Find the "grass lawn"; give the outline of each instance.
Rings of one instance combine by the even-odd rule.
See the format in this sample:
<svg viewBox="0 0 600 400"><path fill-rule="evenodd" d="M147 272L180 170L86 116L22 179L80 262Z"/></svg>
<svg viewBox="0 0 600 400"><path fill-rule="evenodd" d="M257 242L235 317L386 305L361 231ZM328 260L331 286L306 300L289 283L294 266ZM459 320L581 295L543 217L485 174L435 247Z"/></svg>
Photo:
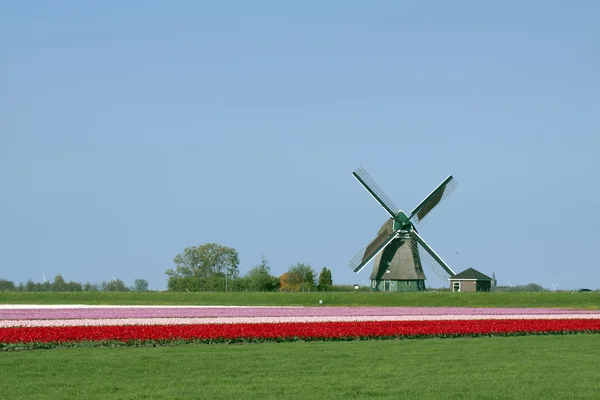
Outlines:
<svg viewBox="0 0 600 400"><path fill-rule="evenodd" d="M344 342L276 343L241 345L190 345L150 348L79 348L0 353L1 397L9 399L83 398L88 399L101 398L140 399L175 398L245 399L282 398L333 399L364 398L536 399L599 398L600 335L587 335L408 340L395 340Z"/></svg>
<svg viewBox="0 0 600 400"><path fill-rule="evenodd" d="M0 294L0 304L89 304L136 305L239 305L296 306L318 306L321 299L324 306L410 306L465 307L555 307L600 309L600 292L577 293L565 292L524 292L502 293L462 293L440 292L404 293L366 292L324 292L296 293L274 292L270 293L250 292L225 293L221 292L149 292L145 293L123 292L46 292L5 292Z"/></svg>

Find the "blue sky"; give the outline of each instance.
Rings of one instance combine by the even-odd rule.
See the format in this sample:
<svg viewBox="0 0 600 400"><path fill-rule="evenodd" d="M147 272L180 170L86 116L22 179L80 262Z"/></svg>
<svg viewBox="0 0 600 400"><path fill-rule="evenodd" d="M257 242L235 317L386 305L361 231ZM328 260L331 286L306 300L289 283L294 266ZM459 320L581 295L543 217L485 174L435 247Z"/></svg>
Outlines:
<svg viewBox="0 0 600 400"><path fill-rule="evenodd" d="M368 282L371 265L356 276L346 264L375 234L388 215L350 175L362 165L399 206L409 211L450 173L458 180L459 187L419 225L419 232L456 272L472 267L490 275L495 272L499 284L559 284L558 288L600 287L600 269L598 264L600 181L600 99L600 3L593 1L413 2L391 1L268 2L134 1L125 2L31 1L0 2L0 278L23 281L62 274L66 280L98 282L116 277L131 285L136 278L148 279L151 288L163 288L174 257L186 247L211 242L233 247L240 253L242 274L267 256L276 275L298 261L331 269L335 283ZM426 269L429 287L447 285Z"/></svg>

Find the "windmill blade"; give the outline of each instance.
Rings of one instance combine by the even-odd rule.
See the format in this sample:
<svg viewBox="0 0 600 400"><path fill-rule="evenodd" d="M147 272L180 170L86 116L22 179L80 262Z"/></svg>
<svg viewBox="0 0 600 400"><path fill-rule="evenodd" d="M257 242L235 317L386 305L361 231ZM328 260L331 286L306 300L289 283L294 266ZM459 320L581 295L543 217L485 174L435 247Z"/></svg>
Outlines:
<svg viewBox="0 0 600 400"><path fill-rule="evenodd" d="M411 238L411 245L413 246L413 250L416 250L420 256L421 262L427 264L430 268L440 279L445 280L457 274L434 252L434 251L422 238L415 230L410 232Z"/></svg>
<svg viewBox="0 0 600 400"><path fill-rule="evenodd" d="M387 229L382 232L367 246L356 255L349 263L349 265L355 273L359 272L397 236L397 232L393 231L393 229Z"/></svg>
<svg viewBox="0 0 600 400"><path fill-rule="evenodd" d="M418 223L434 208L445 198L457 188L458 184L454 178L450 175L413 210L409 218L415 222Z"/></svg>
<svg viewBox="0 0 600 400"><path fill-rule="evenodd" d="M374 181L366 171L361 167L352 173L353 175L361 184L376 200L392 217L395 217L399 209L395 204L383 191Z"/></svg>

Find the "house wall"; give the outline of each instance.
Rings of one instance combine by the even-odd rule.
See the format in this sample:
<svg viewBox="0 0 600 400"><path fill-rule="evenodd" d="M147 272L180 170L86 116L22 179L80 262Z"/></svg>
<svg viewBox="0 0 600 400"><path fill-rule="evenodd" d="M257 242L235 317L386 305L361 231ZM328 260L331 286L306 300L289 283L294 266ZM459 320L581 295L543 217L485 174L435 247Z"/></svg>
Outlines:
<svg viewBox="0 0 600 400"><path fill-rule="evenodd" d="M462 281L461 279L461 292L476 292L476 281L468 281L466 280Z"/></svg>
<svg viewBox="0 0 600 400"><path fill-rule="evenodd" d="M479 291L486 292L490 291L491 282L483 280L479 281L473 280L462 280L458 279L456 280L450 280L450 290L454 291L453 290L454 282L460 282L461 286L460 291L463 292L476 292L479 286Z"/></svg>

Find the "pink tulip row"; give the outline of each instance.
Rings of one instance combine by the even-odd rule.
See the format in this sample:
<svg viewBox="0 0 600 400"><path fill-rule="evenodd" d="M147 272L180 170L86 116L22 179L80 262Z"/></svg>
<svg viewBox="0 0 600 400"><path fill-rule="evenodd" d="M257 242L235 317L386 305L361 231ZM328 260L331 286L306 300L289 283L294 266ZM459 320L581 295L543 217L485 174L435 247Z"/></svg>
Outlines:
<svg viewBox="0 0 600 400"><path fill-rule="evenodd" d="M67 319L150 318L246 318L279 317L293 318L302 317L321 317L404 316L449 316L478 315L487 316L494 315L498 316L503 315L513 316L518 315L580 315L584 314L599 315L599 311L564 309L532 308L461 308L439 307L201 307L153 307L149 306L139 307L111 307L107 306L97 307L78 306L74 307L46 307L32 308L3 306L0 310L0 320L48 320Z"/></svg>
<svg viewBox="0 0 600 400"><path fill-rule="evenodd" d="M554 320L559 319L563 320L570 319L593 319L600 320L600 314L587 314L523 314L501 315L410 315L382 316L327 316L305 317L209 317L203 318L193 317L185 318L177 317L167 318L163 317L151 318L122 318L44 319L0 320L0 328L19 327L81 326L116 326L139 325L186 325L209 324L252 324L291 323L353 322L374 321L416 321L471 320L504 320L515 319L526 320L541 319Z"/></svg>
<svg viewBox="0 0 600 400"><path fill-rule="evenodd" d="M0 328L22 327L81 326L169 325L228 324L263 324L292 322L297 323L387 321L497 320L508 319L600 319L600 311L556 309L490 308L446 308L406 307L201 307L167 307L161 306L127 307L111 306L95 307L84 306L64 307L35 307L17 306L13 307L4 305L0 309Z"/></svg>

